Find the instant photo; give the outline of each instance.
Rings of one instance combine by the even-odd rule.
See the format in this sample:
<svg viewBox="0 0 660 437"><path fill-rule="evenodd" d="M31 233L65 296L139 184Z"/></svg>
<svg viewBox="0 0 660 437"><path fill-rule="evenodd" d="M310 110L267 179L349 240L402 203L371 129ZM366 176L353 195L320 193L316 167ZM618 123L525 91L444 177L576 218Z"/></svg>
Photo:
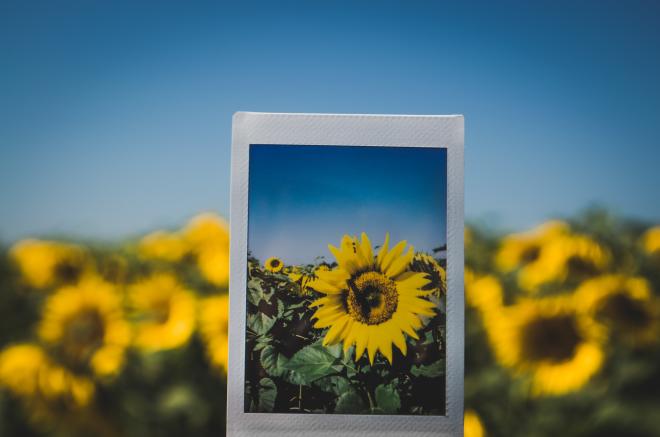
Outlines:
<svg viewBox="0 0 660 437"><path fill-rule="evenodd" d="M245 412L320 414L374 414L445 415L445 399L446 193L446 148L279 145L250 145L249 151L248 244L246 306Z"/></svg>
<svg viewBox="0 0 660 437"><path fill-rule="evenodd" d="M228 396L228 436L264 435L394 437L410 431L419 437L462 435L463 351L463 119L459 116L389 116L238 113L234 119L232 152L231 251Z"/></svg>

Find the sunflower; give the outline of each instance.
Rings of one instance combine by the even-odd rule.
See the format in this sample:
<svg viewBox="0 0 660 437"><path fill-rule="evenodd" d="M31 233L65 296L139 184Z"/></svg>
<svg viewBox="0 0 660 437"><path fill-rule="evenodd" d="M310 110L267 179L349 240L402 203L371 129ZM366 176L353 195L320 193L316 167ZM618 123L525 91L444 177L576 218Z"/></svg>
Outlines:
<svg viewBox="0 0 660 437"><path fill-rule="evenodd" d="M470 409L466 409L464 413L464 437L485 437L485 431L482 423L479 417L475 411Z"/></svg>
<svg viewBox="0 0 660 437"><path fill-rule="evenodd" d="M591 320L580 315L570 297L563 296L534 300L524 300L512 306L502 308L498 311L489 314L484 318L489 340L499 363L517 373L531 375L532 393L537 396L548 395L559 395L581 389L602 366L604 355L601 344L601 336Z"/></svg>
<svg viewBox="0 0 660 437"><path fill-rule="evenodd" d="M566 223L559 221L549 221L529 231L525 232L508 235L502 241L495 257L495 262L498 268L504 272L508 272L520 267L524 266L537 260L541 252L542 247L548 242L560 235L567 234L569 229Z"/></svg>
<svg viewBox="0 0 660 437"><path fill-rule="evenodd" d="M156 231L147 235L140 240L138 247L138 253L141 258L174 262L180 261L188 252L189 247L185 239L178 233L162 231Z"/></svg>
<svg viewBox="0 0 660 437"><path fill-rule="evenodd" d="M497 278L492 275L476 276L466 268L465 297L466 303L470 306L475 308L484 313L488 313L499 310L502 306L503 302L503 291L502 286Z"/></svg>
<svg viewBox="0 0 660 437"><path fill-rule="evenodd" d="M317 308L313 317L317 319L314 328L329 328L323 340L323 345L343 344L344 354L355 344L355 361L360 360L366 348L371 364L378 351L392 364L392 343L406 356L407 348L404 333L415 339L419 338L416 331L422 327L421 317L434 315L435 305L422 297L432 293L423 289L429 282L425 274L406 271L415 253L412 245L404 255L407 243L403 240L389 250L389 234L386 235L385 241L378 254L374 257L371 244L366 234L362 233L362 241L345 234L339 248L329 245L329 249L337 259L338 267L331 271L319 271L315 289L326 296L313 302L311 306Z"/></svg>
<svg viewBox="0 0 660 437"><path fill-rule="evenodd" d="M578 305L602 327L606 329L612 335L619 336L625 340L638 345L650 344L657 341L660 333L660 320L658 316L658 301L652 295L649 283L643 278L618 275L607 275L583 282L577 290L575 297Z"/></svg>
<svg viewBox="0 0 660 437"><path fill-rule="evenodd" d="M31 239L27 239L16 243L10 250L10 256L16 263L25 281L32 287L39 288L76 283L83 275L87 271L91 269L91 264L85 251L77 245Z"/></svg>
<svg viewBox="0 0 660 437"><path fill-rule="evenodd" d="M416 253L413 258L408 268L409 271L427 274L426 275L430 282L425 286L422 289L426 291L432 291L435 295L439 296L446 293L446 273L444 268L431 256L425 253Z"/></svg>
<svg viewBox="0 0 660 437"><path fill-rule="evenodd" d="M655 226L646 231L642 237L641 241L645 252L651 255L655 255L660 257L660 226Z"/></svg>
<svg viewBox="0 0 660 437"><path fill-rule="evenodd" d="M137 347L149 351L153 351L177 348L186 343L194 331L196 318L196 302L194 294L182 286L173 275L165 273L158 273L131 286L129 290L130 300L137 319L134 343Z"/></svg>
<svg viewBox="0 0 660 437"><path fill-rule="evenodd" d="M42 348L33 344L26 343L11 346L0 353L0 385L5 387L16 396L31 403L39 400L43 401L56 402L60 401L74 407L83 407L88 405L92 400L95 390L93 382L87 377L73 374L72 372L51 360Z"/></svg>
<svg viewBox="0 0 660 437"><path fill-rule="evenodd" d="M286 273L290 280L296 284L297 288L297 292L302 296L308 296L312 294L314 285L317 278L316 272L318 269L318 267L311 273L299 267L294 267ZM326 270L319 270L322 271L328 271Z"/></svg>
<svg viewBox="0 0 660 437"><path fill-rule="evenodd" d="M56 348L67 362L76 367L89 365L97 376L110 376L116 374L123 364L125 349L130 341L130 328L124 318L120 298L114 286L99 279L91 276L83 279L79 284L62 288L50 297L45 304L42 319L38 327L39 337L47 344Z"/></svg>
<svg viewBox="0 0 660 437"><path fill-rule="evenodd" d="M562 283L568 280L577 282L594 276L601 272L609 265L611 257L609 251L591 238L584 235L559 235L543 245L537 258L532 262L524 266L519 272L518 281L521 288L527 291L533 291L543 284L551 282Z"/></svg>
<svg viewBox="0 0 660 437"><path fill-rule="evenodd" d="M206 347L206 352L212 365L217 368L226 370L228 367L228 330L229 300L228 295L221 295L206 298L201 301L200 306L200 322L199 327L200 333Z"/></svg>
<svg viewBox="0 0 660 437"><path fill-rule="evenodd" d="M193 218L184 229L182 234L197 262L198 268L207 281L219 287L227 287L229 278L229 228L227 222L217 215L212 213L204 213Z"/></svg>
<svg viewBox="0 0 660 437"><path fill-rule="evenodd" d="M264 264L264 268L268 271L273 273L277 273L281 271L283 268L283 263L279 258L275 257L271 257L266 260Z"/></svg>

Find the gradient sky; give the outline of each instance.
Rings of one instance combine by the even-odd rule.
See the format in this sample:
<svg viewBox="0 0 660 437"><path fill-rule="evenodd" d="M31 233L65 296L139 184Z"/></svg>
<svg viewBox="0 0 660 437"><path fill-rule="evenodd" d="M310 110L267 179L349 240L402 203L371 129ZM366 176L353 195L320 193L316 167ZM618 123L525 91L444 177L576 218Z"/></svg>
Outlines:
<svg viewBox="0 0 660 437"><path fill-rule="evenodd" d="M429 252L446 243L446 149L412 148L316 146L250 145L250 154L248 250L262 262L271 256L280 257L287 264L312 264L317 256L325 256L328 261L335 260L327 248L329 243L338 246L343 235L358 235L365 231L374 245L382 243L385 233L389 232L393 242L405 240L419 250Z"/></svg>
<svg viewBox="0 0 660 437"><path fill-rule="evenodd" d="M660 146L657 134L660 118L660 1L379 2L367 1L228 2L50 1L4 0L0 4L0 241L10 241L22 236L61 233L100 238L124 237L163 226L177 226L197 211L212 210L228 214L231 114L238 111L444 114L466 114L466 217L506 228L523 228L555 215L569 215L596 201L622 214L659 222Z"/></svg>

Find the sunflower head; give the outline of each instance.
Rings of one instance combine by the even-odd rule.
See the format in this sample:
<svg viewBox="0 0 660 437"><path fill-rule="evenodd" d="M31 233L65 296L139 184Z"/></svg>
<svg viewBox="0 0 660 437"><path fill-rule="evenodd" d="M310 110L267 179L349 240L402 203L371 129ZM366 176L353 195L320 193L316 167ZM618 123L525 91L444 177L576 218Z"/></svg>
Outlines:
<svg viewBox="0 0 660 437"><path fill-rule="evenodd" d="M177 233L162 231L155 231L142 238L138 246L138 253L141 258L173 262L180 261L188 252L189 248L187 243L183 236Z"/></svg>
<svg viewBox="0 0 660 437"><path fill-rule="evenodd" d="M314 289L325 296L313 302L311 307L317 307L313 317L317 319L314 328L329 328L323 340L324 345L343 343L344 354L355 344L355 361L360 360L366 349L371 364L379 351L391 364L392 360L392 345L396 346L405 356L407 349L405 334L418 340L417 330L422 327L422 318L435 315L435 304L424 298L432 292L423 290L430 282L426 274L407 270L415 253L412 247L405 251L407 243L403 241L390 248L388 234L378 254L374 255L368 236L362 233L362 240L345 235L339 248L329 245L330 250L336 258L338 265L333 271L318 271L318 278L314 284Z"/></svg>
<svg viewBox="0 0 660 437"><path fill-rule="evenodd" d="M91 269L91 264L85 251L77 245L67 244L57 242L28 239L17 243L10 249L10 256L16 263L25 281L31 286L39 288L62 285L75 284L85 273Z"/></svg>
<svg viewBox="0 0 660 437"><path fill-rule="evenodd" d="M32 344L17 344L7 348L0 353L0 385L5 387L16 396L32 404L36 402L43 403L57 403L62 402L72 407L84 407L90 403L95 391L94 383L87 377L77 375L53 361L40 346Z"/></svg>
<svg viewBox="0 0 660 437"><path fill-rule="evenodd" d="M510 235L504 238L496 255L495 262L499 269L506 272L522 267L537 260L544 245L556 237L568 233L568 225L560 221L550 221L539 226L529 231Z"/></svg>
<svg viewBox="0 0 660 437"><path fill-rule="evenodd" d="M506 367L518 373L531 375L533 393L537 395L559 395L579 389L601 368L604 355L600 341L602 337L589 319L580 315L572 300L564 296L534 300L524 300L512 306L503 308L485 319L489 339L499 362Z"/></svg>
<svg viewBox="0 0 660 437"><path fill-rule="evenodd" d="M618 275L606 275L583 282L576 292L576 299L581 308L612 336L619 337L635 345L646 345L657 341L660 333L660 320L658 310L658 302L651 292L650 284L643 278Z"/></svg>
<svg viewBox="0 0 660 437"><path fill-rule="evenodd" d="M502 286L497 278L492 275L476 276L470 271L466 269L465 294L466 303L470 306L476 308L486 316L500 309L503 303L503 291Z"/></svg>
<svg viewBox="0 0 660 437"><path fill-rule="evenodd" d="M228 330L229 300L228 295L223 295L205 298L200 302L200 323L199 325L200 333L205 345L207 355L212 365L218 369L226 371L228 364Z"/></svg>
<svg viewBox="0 0 660 437"><path fill-rule="evenodd" d="M642 237L641 242L643 248L646 253L658 257L660 260L660 226L656 226L647 230Z"/></svg>
<svg viewBox="0 0 660 437"><path fill-rule="evenodd" d="M532 292L542 285L548 283L555 283L578 282L596 275L607 267L611 259L609 251L590 237L583 235L570 235L566 234L555 238L543 245L536 260L523 267L519 273L518 282L522 289Z"/></svg>
<svg viewBox="0 0 660 437"><path fill-rule="evenodd" d="M136 346L147 351L153 351L177 348L186 343L192 334L195 326L196 314L196 301L193 293L186 289L170 274L160 273L145 279L131 286L129 291L131 301L137 321L134 342Z"/></svg>
<svg viewBox="0 0 660 437"><path fill-rule="evenodd" d="M474 410L466 409L464 415L464 437L484 437L485 433L483 425L480 418Z"/></svg>
<svg viewBox="0 0 660 437"><path fill-rule="evenodd" d="M425 253L417 253L413 258L408 269L411 271L416 272L425 273L430 282L422 289L432 291L437 295L441 295L446 293L446 271L433 257Z"/></svg>
<svg viewBox="0 0 660 437"><path fill-rule="evenodd" d="M123 364L124 352L130 340L130 329L124 318L120 298L114 286L97 278L87 277L75 286L64 287L51 296L45 303L43 317L38 328L38 334L45 343L54 346L69 364L75 368L82 366L89 366L97 376L110 376L118 372Z"/></svg>
<svg viewBox="0 0 660 437"><path fill-rule="evenodd" d="M265 269L270 272L275 273L281 272L284 266L284 265L281 259L280 259L276 257L270 257L265 261L264 266Z"/></svg>

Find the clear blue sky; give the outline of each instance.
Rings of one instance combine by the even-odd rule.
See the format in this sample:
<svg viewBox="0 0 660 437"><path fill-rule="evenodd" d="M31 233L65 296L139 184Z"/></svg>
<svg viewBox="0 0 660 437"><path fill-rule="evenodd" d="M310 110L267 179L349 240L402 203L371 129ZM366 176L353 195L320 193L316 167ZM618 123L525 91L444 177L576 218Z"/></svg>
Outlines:
<svg viewBox="0 0 660 437"><path fill-rule="evenodd" d="M660 1L383 2L363 1L234 2L44 1L5 0L0 5L0 240L8 241L31 234L70 233L86 237L113 238L178 224L197 211L214 210L226 215L229 207L229 152L231 115L238 110L256 111L438 114L461 113L466 115L466 216L513 228L528 226L550 216L570 214L596 201L624 214L660 222L659 186L660 66Z"/></svg>
<svg viewBox="0 0 660 437"><path fill-rule="evenodd" d="M446 149L318 146L251 145L250 150L249 208L248 250L262 262L271 256L278 256L287 264L312 264L317 256L325 256L328 261L335 260L327 247L329 243L338 246L344 234L358 236L365 231L374 245L381 244L387 231L394 243L405 239L418 250L429 252L446 243Z"/></svg>

